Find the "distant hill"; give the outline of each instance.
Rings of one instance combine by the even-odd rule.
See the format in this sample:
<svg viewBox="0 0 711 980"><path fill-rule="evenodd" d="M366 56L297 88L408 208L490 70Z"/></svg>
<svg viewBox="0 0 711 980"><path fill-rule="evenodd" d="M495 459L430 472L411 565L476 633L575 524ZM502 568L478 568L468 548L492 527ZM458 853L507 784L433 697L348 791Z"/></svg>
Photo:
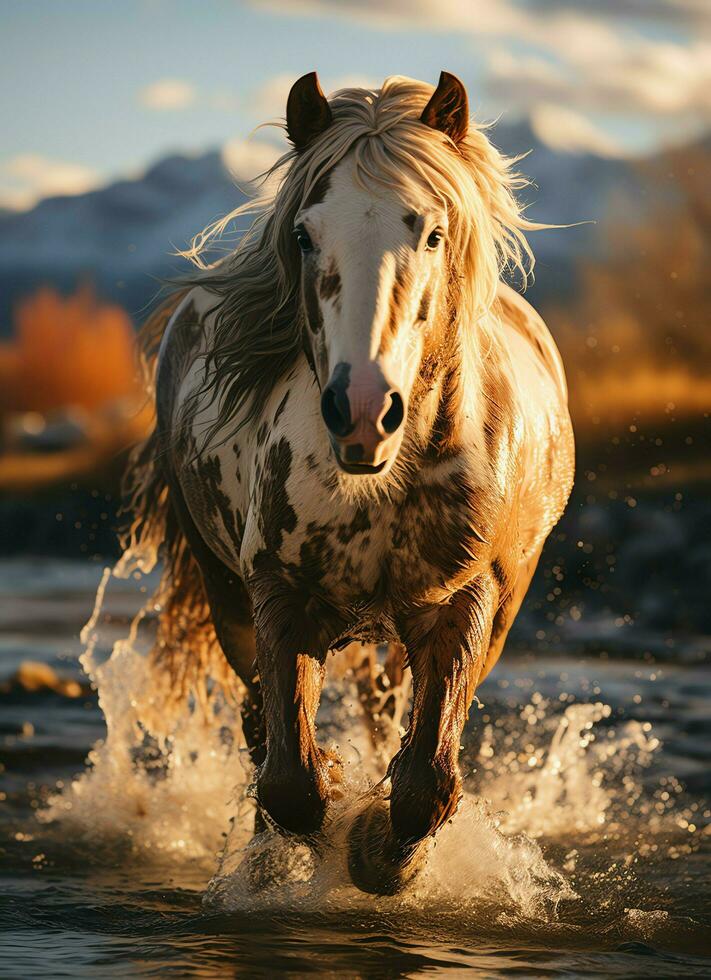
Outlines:
<svg viewBox="0 0 711 980"><path fill-rule="evenodd" d="M81 196L47 198L25 213L0 212L0 335L8 333L14 301L46 282L62 289L73 289L79 280L93 281L101 297L121 303L136 321L142 319L163 278L180 274L186 264L169 253L184 245L211 220L220 217L245 200L224 167L218 151L192 157L173 155L154 165L140 178L122 181ZM586 155L569 155L551 151L538 141L527 123L497 126L492 139L508 155L534 150L520 166L539 186L529 193L531 218L564 224L580 221L598 222L564 230L548 230L531 236L538 261L534 299L564 295L573 285L575 260L594 253L601 247L601 232L612 207L617 218L624 209L633 214L644 208L644 189L633 164Z"/></svg>
<svg viewBox="0 0 711 980"><path fill-rule="evenodd" d="M102 297L119 302L138 321L159 288L161 278L181 273L186 264L170 253L183 246L210 221L225 214L245 199L225 170L218 151L197 157L171 156L159 162L138 179L123 180L99 190L78 196L47 198L27 212L0 215L0 332L7 330L14 301L43 283L50 283L62 289L72 289L81 279L93 282Z"/></svg>

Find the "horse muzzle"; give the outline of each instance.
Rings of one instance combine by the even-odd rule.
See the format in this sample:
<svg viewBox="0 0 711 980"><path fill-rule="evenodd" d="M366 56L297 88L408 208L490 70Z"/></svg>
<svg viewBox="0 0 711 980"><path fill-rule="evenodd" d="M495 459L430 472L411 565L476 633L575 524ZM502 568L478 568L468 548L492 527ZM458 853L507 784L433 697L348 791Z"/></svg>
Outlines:
<svg viewBox="0 0 711 980"><path fill-rule="evenodd" d="M399 447L399 439L382 439L370 431L372 427L362 427L354 431L350 440L336 440L331 437L331 442L339 467L345 472L355 475L376 475L384 471L391 460L396 454Z"/></svg>
<svg viewBox="0 0 711 980"><path fill-rule="evenodd" d="M361 377L351 377L350 365L340 364L335 368L330 380L323 392L321 400L321 411L339 467L346 472L355 475L374 475L384 471L399 449L406 411L403 397L398 388L388 385L380 371L373 371Z"/></svg>

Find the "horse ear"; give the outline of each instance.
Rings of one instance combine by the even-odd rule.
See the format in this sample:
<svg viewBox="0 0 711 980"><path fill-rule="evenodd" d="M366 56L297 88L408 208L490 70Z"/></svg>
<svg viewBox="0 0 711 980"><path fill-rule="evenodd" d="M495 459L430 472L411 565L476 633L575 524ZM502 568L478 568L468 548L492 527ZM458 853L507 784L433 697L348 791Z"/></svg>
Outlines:
<svg viewBox="0 0 711 980"><path fill-rule="evenodd" d="M287 102L287 135L297 150L302 150L314 139L326 130L332 121L331 109L318 81L317 73L314 71L304 75L295 82L290 91Z"/></svg>
<svg viewBox="0 0 711 980"><path fill-rule="evenodd" d="M469 122L468 100L466 91L461 81L455 76L442 70L437 87L422 113L420 119L423 123L448 135L454 143L459 143L467 134Z"/></svg>

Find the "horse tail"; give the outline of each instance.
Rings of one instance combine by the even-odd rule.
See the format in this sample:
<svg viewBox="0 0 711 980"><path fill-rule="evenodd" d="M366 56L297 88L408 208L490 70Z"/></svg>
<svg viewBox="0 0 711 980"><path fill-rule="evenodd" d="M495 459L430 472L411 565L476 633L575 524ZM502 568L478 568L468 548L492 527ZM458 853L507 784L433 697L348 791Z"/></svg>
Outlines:
<svg viewBox="0 0 711 980"><path fill-rule="evenodd" d="M177 293L152 315L139 334L140 363L147 394L153 409L153 424L148 436L130 451L121 486L123 525L118 537L123 551L116 573L126 577L136 570L148 574L160 563L161 573L157 587L146 607L156 623L155 638L149 655L164 683L160 685L166 701L183 702L190 695L207 710L216 684L231 700L237 693L236 680L224 657L216 636L200 570L180 524L175 497L180 488L172 487L164 460L163 441L158 428L155 409L155 387L157 359L161 341L170 320L186 293Z"/></svg>

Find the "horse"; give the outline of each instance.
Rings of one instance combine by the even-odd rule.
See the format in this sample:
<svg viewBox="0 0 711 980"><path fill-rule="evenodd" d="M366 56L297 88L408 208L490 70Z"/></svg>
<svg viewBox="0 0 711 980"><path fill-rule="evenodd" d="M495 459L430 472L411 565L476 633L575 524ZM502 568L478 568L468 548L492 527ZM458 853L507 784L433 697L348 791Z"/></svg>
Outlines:
<svg viewBox="0 0 711 980"><path fill-rule="evenodd" d="M309 841L319 840L337 794L341 762L316 741L316 720L328 653L352 644L387 644L392 668L411 677L412 699L408 727L387 767L381 792L373 794L349 827L347 849L351 881L364 892L394 895L415 876L438 829L456 813L463 792L458 760L462 732L477 688L495 664L533 576L544 542L564 510L573 481L574 451L564 369L545 322L505 280L509 270L531 271L532 255L525 233L540 227L524 217L516 193L526 183L469 114L466 89L454 75L442 71L437 87L395 75L377 89L347 88L326 98L313 71L294 83L285 108L289 148L270 172L272 189L255 204L256 216L234 249L215 263L202 260L204 251L245 208L238 209L192 242L196 269L146 328L145 349L153 380L156 425L132 458L127 481L134 539L159 541L164 559L158 645L176 669L198 663L205 643L215 642L242 686L242 728L255 770L256 826Z"/></svg>

